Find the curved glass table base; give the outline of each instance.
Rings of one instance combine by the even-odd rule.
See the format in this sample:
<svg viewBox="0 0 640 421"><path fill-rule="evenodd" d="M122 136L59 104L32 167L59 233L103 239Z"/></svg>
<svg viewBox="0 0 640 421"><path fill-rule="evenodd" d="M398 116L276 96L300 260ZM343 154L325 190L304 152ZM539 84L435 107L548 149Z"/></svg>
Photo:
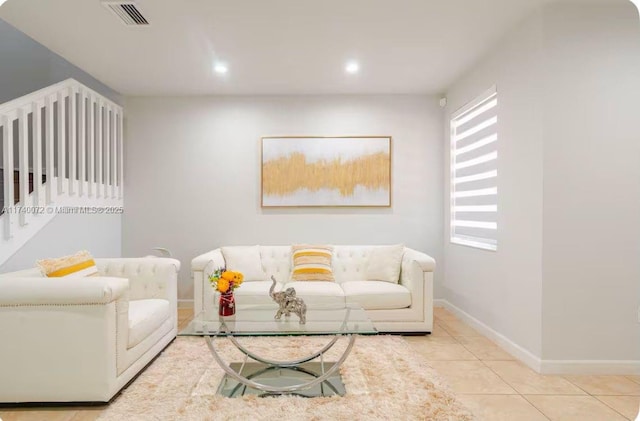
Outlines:
<svg viewBox="0 0 640 421"><path fill-rule="evenodd" d="M234 336L227 336L236 347L240 351L253 360L272 366L281 367L296 367L303 363L314 360L316 358L322 356L326 352L333 347L341 335L336 335L327 345L317 352L300 359L288 361L281 361L266 359L259 356L249 351L243 346L237 340Z"/></svg>
<svg viewBox="0 0 640 421"><path fill-rule="evenodd" d="M376 335L377 331L363 308L355 303L337 305L333 303L325 306L310 307L307 312L307 323L303 324L287 319L274 320L275 304L237 306L236 314L224 317L204 312L198 314L178 335L183 336L203 336L216 362L223 370L225 375L218 388L218 394L229 397L244 395L270 396L285 394L311 397L320 396L345 396L346 389L340 375L339 369L351 352L357 335ZM303 357L284 361L266 358L251 350L241 342L240 337L282 337L284 336L327 336L326 344ZM226 362L216 347L218 338L227 338L244 356L243 360ZM347 338L346 347L336 362L325 362L327 353L343 337Z"/></svg>
<svg viewBox="0 0 640 421"><path fill-rule="evenodd" d="M224 360L218 352L214 344L215 336L206 337L207 344L214 358L219 365L229 377L242 384L251 388L270 394L293 394L310 389L324 382L333 376L338 370L350 353L357 337L353 334L345 335L338 334L324 347L319 351L312 354L307 357L293 361L274 361L260 357L242 347L231 335L227 336L238 349L245 354L245 364L247 358L251 358L268 365L268 368L285 368L294 369L303 363L319 357L323 358L324 353L334 345L341 336L347 336L349 340L348 344L340 358L326 371L322 370L323 374L319 376L315 376L312 380L288 386L276 386L264 384L251 379L257 376L246 377L241 374L244 363L238 372L232 369Z"/></svg>
<svg viewBox="0 0 640 421"><path fill-rule="evenodd" d="M268 366L253 373L245 377L251 380L256 377L259 377L271 371L276 371L280 367ZM319 377L317 373L299 366L300 367L284 367L290 370L300 372L317 379ZM343 395L344 393L340 391L329 381L325 380L324 384L329 388L332 394L337 395ZM238 382L236 386L230 391L229 396L231 397L238 396L241 388L244 386L246 392L246 386ZM282 395L282 393L265 392L257 395L261 397ZM303 397L307 397L307 395L301 393L291 392L287 394Z"/></svg>

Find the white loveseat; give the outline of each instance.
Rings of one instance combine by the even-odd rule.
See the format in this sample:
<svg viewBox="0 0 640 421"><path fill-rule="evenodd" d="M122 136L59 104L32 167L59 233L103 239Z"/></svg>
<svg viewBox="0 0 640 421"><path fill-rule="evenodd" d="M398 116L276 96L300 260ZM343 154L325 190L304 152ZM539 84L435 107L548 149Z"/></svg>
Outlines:
<svg viewBox="0 0 640 421"><path fill-rule="evenodd" d="M180 265L178 260L161 258L119 258L115 259L96 259L100 276L70 279L43 277L37 268L0 275L0 383L0 403L38 402L107 402L175 338L177 331L177 275Z"/></svg>
<svg viewBox="0 0 640 421"><path fill-rule="evenodd" d="M367 280L365 276L366 269L372 249L379 246L334 246L332 258L332 269L337 282L290 281L292 263L290 246L259 246L261 264L267 278L273 274L278 281L276 291L293 286L298 296L303 298L308 306L343 306L347 303L358 303L364 308L377 329L382 332L431 332L433 324L433 272L435 268L435 260L428 255L405 247L402 257L398 284L381 281ZM192 267L194 283L194 305L196 314L203 312L209 317L217 317L217 298L209 284L208 275L218 268L227 266L221 249L216 249L192 259ZM272 281L246 281L234 293L239 307L245 305L274 305L268 293ZM238 268L229 267L232 271Z"/></svg>

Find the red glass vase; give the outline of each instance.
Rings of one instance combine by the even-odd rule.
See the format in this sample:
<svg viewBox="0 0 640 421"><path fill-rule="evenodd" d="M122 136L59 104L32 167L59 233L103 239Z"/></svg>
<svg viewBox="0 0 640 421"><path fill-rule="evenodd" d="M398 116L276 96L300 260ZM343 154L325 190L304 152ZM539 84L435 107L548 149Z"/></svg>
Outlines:
<svg viewBox="0 0 640 421"><path fill-rule="evenodd" d="M221 294L219 302L219 316L230 316L235 314L235 301L234 296L232 291Z"/></svg>

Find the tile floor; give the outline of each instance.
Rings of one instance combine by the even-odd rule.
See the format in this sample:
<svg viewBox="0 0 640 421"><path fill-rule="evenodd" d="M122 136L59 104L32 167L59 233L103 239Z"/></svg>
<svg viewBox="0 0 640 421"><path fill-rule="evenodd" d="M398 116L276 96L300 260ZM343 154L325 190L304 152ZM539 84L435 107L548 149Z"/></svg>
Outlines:
<svg viewBox="0 0 640 421"><path fill-rule="evenodd" d="M406 337L407 341L429 362L480 420L493 421L535 421L539 420L578 421L602 421L635 420L640 404L640 376L570 376L540 375L514 359L495 344L442 308L435 308L434 312L435 322L433 335L425 337Z"/></svg>
<svg viewBox="0 0 640 421"><path fill-rule="evenodd" d="M434 313L435 318L434 331L430 336L405 337L407 341L434 367L468 407L475 413L479 420L492 421L574 421L602 421L635 420L640 403L640 376L568 376L540 375L514 359L489 340L442 308L435 308ZM96 419L104 407L63 407L59 408L26 408L0 409L0 420L5 421L88 421ZM183 328L192 317L191 309L179 309L179 328Z"/></svg>

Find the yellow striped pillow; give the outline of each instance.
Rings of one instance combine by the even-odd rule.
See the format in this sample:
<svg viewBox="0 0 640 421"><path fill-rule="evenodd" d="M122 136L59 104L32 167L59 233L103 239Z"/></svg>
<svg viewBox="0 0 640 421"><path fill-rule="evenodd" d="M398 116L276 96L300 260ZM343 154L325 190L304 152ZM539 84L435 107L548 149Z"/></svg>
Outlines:
<svg viewBox="0 0 640 421"><path fill-rule="evenodd" d="M81 251L76 254L59 258L44 259L37 261L37 265L46 277L58 277L77 278L91 276L97 276L98 272L97 267L93 258L89 252L85 251Z"/></svg>
<svg viewBox="0 0 640 421"><path fill-rule="evenodd" d="M291 277L292 281L335 281L332 271L331 263L333 247L324 245L292 245L293 268Z"/></svg>

